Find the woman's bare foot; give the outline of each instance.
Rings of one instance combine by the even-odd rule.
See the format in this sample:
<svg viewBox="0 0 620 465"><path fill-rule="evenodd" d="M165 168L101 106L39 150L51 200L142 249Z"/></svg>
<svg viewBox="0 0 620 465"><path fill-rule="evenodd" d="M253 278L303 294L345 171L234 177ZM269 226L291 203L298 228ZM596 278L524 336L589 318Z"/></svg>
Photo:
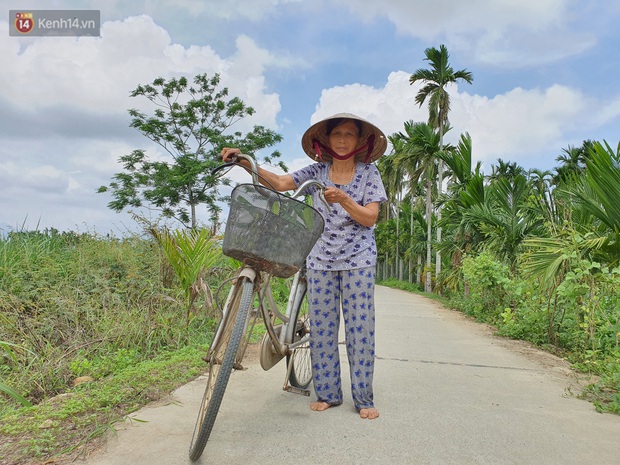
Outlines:
<svg viewBox="0 0 620 465"><path fill-rule="evenodd" d="M374 408L364 408L360 409L359 414L360 412L360 417L364 419L375 419L379 417L379 413L377 409L373 407Z"/></svg>
<svg viewBox="0 0 620 465"><path fill-rule="evenodd" d="M316 411L324 411L328 409L331 405L325 402L319 401L315 401L317 402L312 402L310 405L311 410Z"/></svg>

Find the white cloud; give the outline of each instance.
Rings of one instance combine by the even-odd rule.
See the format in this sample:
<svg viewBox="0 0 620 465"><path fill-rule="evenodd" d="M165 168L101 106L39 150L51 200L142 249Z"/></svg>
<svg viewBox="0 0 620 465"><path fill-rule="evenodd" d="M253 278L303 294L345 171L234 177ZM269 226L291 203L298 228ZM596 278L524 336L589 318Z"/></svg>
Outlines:
<svg viewBox="0 0 620 465"><path fill-rule="evenodd" d="M230 94L239 96L248 104L262 109L256 123L274 127L275 117L280 108L277 94L266 92L263 74L266 65L278 62L278 58L261 49L249 38L243 37L238 40L239 52L229 59L220 57L210 46L193 46L186 48L172 42L168 32L159 26L149 16L138 16L119 21L104 22L99 39L91 37L42 39L29 42L20 49L18 39L3 40L0 50L0 56L8 71L0 74L0 86L3 98L21 110L34 114L44 108L56 108L60 111L71 110L86 114L126 115L127 108L138 104L128 98L130 92L140 84L150 83L155 77L190 76L201 73L222 74L222 85L229 87ZM7 23L0 23L0 32L8 35Z"/></svg>
<svg viewBox="0 0 620 465"><path fill-rule="evenodd" d="M94 192L98 187L109 183L113 174L122 170L117 158L137 148L149 148L149 155L157 159L164 156L134 129L129 128L128 108L137 107L149 112L155 110L146 99L131 99L128 94L140 84L150 83L156 78L184 75L190 78L199 73L220 74L222 87L228 87L230 96L238 96L247 104L258 110L255 116L244 120L233 129L244 131L257 123L276 130L276 116L280 110L279 95L266 89L264 74L266 67L287 66L292 60L279 57L262 49L249 37L241 36L237 42L238 50L230 57L221 57L209 46L183 46L173 43L169 33L147 16L143 15L103 23L100 38L12 38L0 41L0 59L5 65L0 76L0 138L0 201L12 211L0 214L0 221L6 224L19 223L25 218L40 218L48 224L57 222L71 225L85 222L107 228L117 215L106 209L111 197ZM0 34L8 37L8 23L0 21Z"/></svg>
<svg viewBox="0 0 620 465"><path fill-rule="evenodd" d="M586 131L596 125L589 117L601 104L583 95L580 91L559 85L554 85L546 89L524 89L518 88L491 98L461 92L457 86L450 87L451 103L450 121L453 128L447 135L446 142L456 143L461 133L468 132L473 140L474 159L483 161L486 167L500 158L533 167L549 169L553 166L540 166L554 161L534 159L542 153L557 154L566 144L566 136L578 129ZM388 135L403 130L403 122L409 120L425 122L428 116L426 104L420 109L414 100L420 85L409 85L409 73L400 71L389 74L385 87L379 89L355 84L330 88L323 91L317 110L312 116L312 123L338 112L348 112L356 114L374 123ZM609 120L618 114L617 108L608 105ZM531 166L533 160L541 165Z"/></svg>

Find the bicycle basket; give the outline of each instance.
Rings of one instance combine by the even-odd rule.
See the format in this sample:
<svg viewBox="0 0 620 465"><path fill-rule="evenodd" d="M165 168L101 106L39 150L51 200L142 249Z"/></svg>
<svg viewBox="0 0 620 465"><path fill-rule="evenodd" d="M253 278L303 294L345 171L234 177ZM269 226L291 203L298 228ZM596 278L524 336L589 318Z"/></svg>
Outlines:
<svg viewBox="0 0 620 465"><path fill-rule="evenodd" d="M292 276L303 264L307 256L323 231L324 220L320 213L312 207L300 201L284 195L270 189L252 184L240 184L232 191L229 215L225 230L223 245L223 254L278 277L285 278Z"/></svg>

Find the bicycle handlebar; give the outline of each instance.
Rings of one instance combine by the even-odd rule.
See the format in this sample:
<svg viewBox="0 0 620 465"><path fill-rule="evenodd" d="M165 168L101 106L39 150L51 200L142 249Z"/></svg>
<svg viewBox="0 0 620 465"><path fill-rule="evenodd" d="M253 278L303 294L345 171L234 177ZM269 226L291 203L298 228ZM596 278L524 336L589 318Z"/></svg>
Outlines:
<svg viewBox="0 0 620 465"><path fill-rule="evenodd" d="M215 175L220 170L230 166L236 166L234 165L243 166L238 161L239 157L246 160L250 163L250 168L245 170L249 170L252 177L252 180L255 185L260 185L256 161L250 156L242 153L231 156L231 161L222 164L211 171L211 175ZM293 193L291 197L296 198L302 194L303 190L310 186L314 186L319 189L319 197L328 210L330 207L324 196L325 186L318 181L313 179L305 180Z"/></svg>
<svg viewBox="0 0 620 465"><path fill-rule="evenodd" d="M242 166L238 161L239 158L245 159L250 163L250 167L249 171L252 176L252 180L254 184L259 184L258 169L256 163L254 159L248 155L240 153L232 156L230 161L223 164L215 168L211 171L211 175L215 175L219 171L224 168L237 165Z"/></svg>
<svg viewBox="0 0 620 465"><path fill-rule="evenodd" d="M306 188L313 185L319 189L319 195L318 193L320 199L329 211L330 206L326 200L324 194L325 186L318 181L313 179L310 179L303 182L291 195L294 198L298 197L302 192Z"/></svg>

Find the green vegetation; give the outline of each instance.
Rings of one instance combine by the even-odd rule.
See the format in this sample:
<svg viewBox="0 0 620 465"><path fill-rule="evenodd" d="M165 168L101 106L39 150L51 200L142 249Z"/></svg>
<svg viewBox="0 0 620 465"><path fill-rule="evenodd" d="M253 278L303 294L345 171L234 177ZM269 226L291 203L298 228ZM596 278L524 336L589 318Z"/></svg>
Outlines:
<svg viewBox="0 0 620 465"><path fill-rule="evenodd" d="M201 358L206 352L216 321L213 301L224 298L216 292L218 284L230 273L233 263L220 253L205 281L213 290L213 299L208 301L194 296L192 312L187 319L187 295L171 271L156 240L136 236L123 239L52 231L41 232L13 232L0 241L0 383L4 395L0 395L0 463L10 456L10 463L26 463L29 458L46 458L77 447L90 437L103 433L110 425L145 403L168 393L176 387L198 376L207 367ZM74 381L80 378L93 381L73 386Z"/></svg>
<svg viewBox="0 0 620 465"><path fill-rule="evenodd" d="M464 134L458 146L435 154L433 163L444 162L448 167L448 191L440 196L433 190L433 209L441 210L441 215L427 211L429 189L405 182L387 185L393 190L377 229L380 277L388 283L392 280L420 289L425 289L424 275L433 274L432 266L421 267L426 245L443 252L437 259L443 260L442 273L432 275L433 291L446 299L447 305L496 327L501 335L525 340L563 356L578 369L596 376L598 381L584 390L583 397L593 401L599 411L620 413L620 279L620 147L614 150L606 143L586 141L580 150L567 150L569 157L558 157L558 161L572 163L557 167L555 176L538 170L527 171L515 164L498 161L489 176L484 175L479 166L471 167L471 138ZM411 179L411 166L404 168L405 155L395 152L381 160L380 169L391 179ZM428 241L426 218L430 218L433 231L441 224L444 236L441 242ZM394 145L395 150L409 151L409 146L422 143L411 130L407 142ZM420 159L417 163L430 163Z"/></svg>
<svg viewBox="0 0 620 465"><path fill-rule="evenodd" d="M219 184L229 184L229 179L212 177L211 170L220 164L219 156L222 146L238 147L245 153L254 153L273 145L282 140L280 135L261 126L254 126L251 132L245 134L230 129L242 119L253 114L255 110L236 97L228 98L228 89L220 86L220 75L209 77L205 73L193 77L193 84L185 77L168 79L158 78L150 84L139 86L131 93L131 97L142 97L149 101L154 111L150 116L135 109L130 110L131 126L160 147L168 156L168 160L153 160L145 150L139 149L119 158L125 171L115 174L109 186L101 186L97 192L111 194L114 199L107 206L118 212L128 208L146 207L160 212L163 217L175 219L186 227L197 228L199 215L197 208L205 204L212 223L217 226L221 209L217 202L221 199L217 189ZM280 156L279 152L274 152L264 160L270 162Z"/></svg>
<svg viewBox="0 0 620 465"><path fill-rule="evenodd" d="M415 71L409 82L422 82L423 86L416 97L416 104L429 100L429 122L404 122L404 131L389 136L393 151L377 161L388 195L376 230L379 259L378 274L385 284L425 290L443 298L446 304L478 319L496 326L501 335L526 340L566 357L576 368L597 376L599 381L586 389L582 396L593 401L598 410L620 413L620 203L620 143L615 149L606 142L584 141L581 147L566 147L556 159L559 164L553 171L527 170L517 164L497 159L485 176L479 161L475 166L475 143L468 133L461 134L455 147L441 142L448 130L449 97L442 84L460 80L471 84L473 76L465 70L455 72L450 65L448 50L443 46L424 51L429 68Z"/></svg>
<svg viewBox="0 0 620 465"><path fill-rule="evenodd" d="M203 230L174 232L160 231L122 239L51 230L42 232L12 232L0 241L0 463L23 464L64 454L75 457L94 438L100 437L128 415L147 403L167 396L175 389L202 374L208 365L203 361L225 299L230 276L238 263L222 255L219 242ZM273 279L272 286L275 299L282 307L287 303L289 286L288 280ZM251 342L258 342L264 333L264 325L258 321ZM201 259L208 268L196 266Z"/></svg>

